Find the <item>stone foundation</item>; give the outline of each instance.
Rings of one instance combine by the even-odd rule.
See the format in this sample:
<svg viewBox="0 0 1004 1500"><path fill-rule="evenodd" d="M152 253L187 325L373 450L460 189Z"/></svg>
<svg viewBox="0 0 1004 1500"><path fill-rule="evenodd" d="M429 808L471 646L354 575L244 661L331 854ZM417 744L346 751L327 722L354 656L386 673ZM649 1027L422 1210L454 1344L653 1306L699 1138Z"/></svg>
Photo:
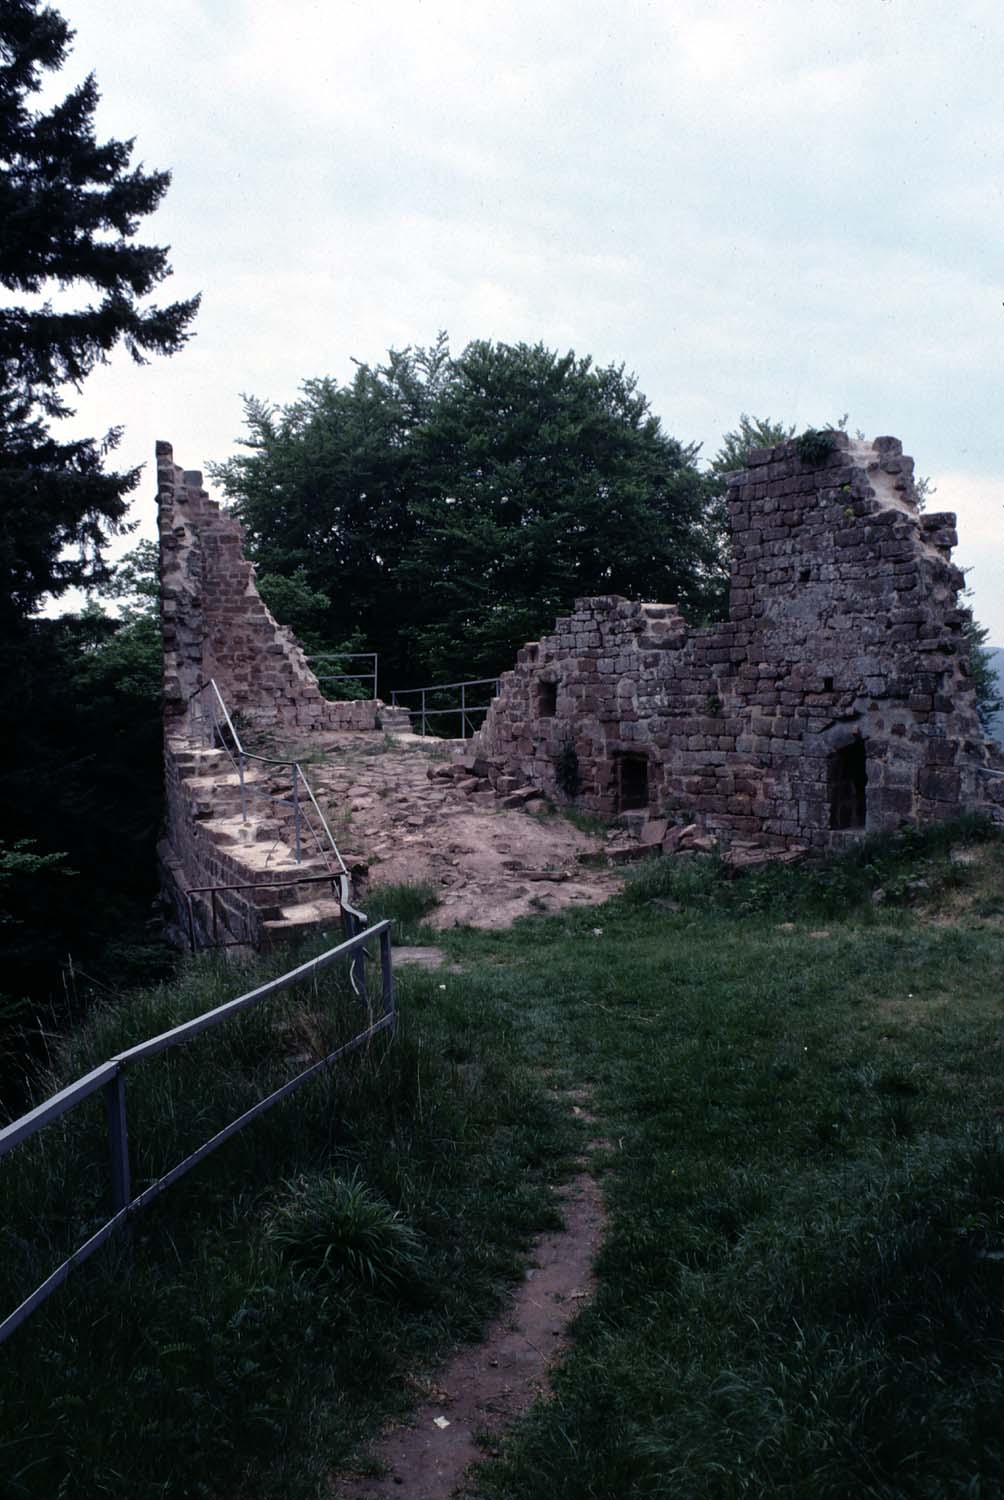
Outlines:
<svg viewBox="0 0 1004 1500"><path fill-rule="evenodd" d="M750 453L746 471L728 477L733 554L729 621L689 630L673 605L633 603L617 596L580 599L551 635L522 648L473 746L495 769L606 817L627 813L697 823L724 844L752 839L780 849L797 844L826 848L863 832L893 829L905 819L925 823L979 808L1004 819L1004 761L979 728L964 628L968 613L957 604L964 577L950 560L956 538L954 514L921 514L913 491L913 464L893 437L858 443L836 431L829 451L806 463L794 441Z"/></svg>

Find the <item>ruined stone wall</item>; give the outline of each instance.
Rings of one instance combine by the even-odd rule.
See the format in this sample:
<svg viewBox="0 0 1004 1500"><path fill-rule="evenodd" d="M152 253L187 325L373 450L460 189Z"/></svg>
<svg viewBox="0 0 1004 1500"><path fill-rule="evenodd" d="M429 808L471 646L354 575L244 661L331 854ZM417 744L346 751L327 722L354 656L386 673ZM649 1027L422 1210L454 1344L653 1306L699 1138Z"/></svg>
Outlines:
<svg viewBox="0 0 1004 1500"><path fill-rule="evenodd" d="M168 723L184 714L192 693L214 678L229 708L257 725L302 729L376 729L382 707L375 701L333 703L326 701L293 633L276 622L257 592L253 569L243 554L243 528L203 490L201 473L176 466L170 444L157 442L165 713Z"/></svg>
<svg viewBox="0 0 1004 1500"><path fill-rule="evenodd" d="M895 828L903 818L929 822L976 806L1004 809L1004 781L987 773L993 754L979 727L958 593L964 579L949 557L956 540L954 515L921 515L913 492L912 463L892 437L858 444L835 432L831 450L814 463L801 460L794 442L750 453L748 469L728 479L733 554L729 622L689 631L674 606L632 603L615 596L577 600L574 614L557 622L553 634L522 649L485 721L476 748L497 767L563 798L578 778L577 804L605 816L633 810L698 823L725 842L754 838L782 848L798 842L821 848L861 831Z"/></svg>
<svg viewBox="0 0 1004 1500"><path fill-rule="evenodd" d="M291 898L274 884L323 869L314 859L296 860L285 845L275 803L249 796L243 817L235 768L226 754L204 744L205 725L189 712L193 695L214 679L229 710L257 728L302 731L407 728L408 711L387 708L378 701L327 702L293 634L275 621L257 592L252 566L243 555L243 528L211 499L202 486L202 474L175 466L169 443L157 445L164 679L166 828L159 851L169 930L181 943L187 940L190 919L196 946L225 942L259 944L280 914L279 900ZM245 780L268 779L259 764L245 766ZM186 897L206 887L227 887L213 896Z"/></svg>

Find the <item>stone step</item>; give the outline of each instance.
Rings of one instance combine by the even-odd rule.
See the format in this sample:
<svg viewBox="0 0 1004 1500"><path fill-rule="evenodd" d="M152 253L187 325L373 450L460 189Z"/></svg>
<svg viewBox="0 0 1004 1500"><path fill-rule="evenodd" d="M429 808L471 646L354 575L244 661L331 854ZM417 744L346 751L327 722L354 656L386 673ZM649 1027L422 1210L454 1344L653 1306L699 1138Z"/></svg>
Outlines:
<svg viewBox="0 0 1004 1500"><path fill-rule="evenodd" d="M315 930L331 927L341 927L341 908L338 902L329 898L283 905L280 917L263 922L263 930L267 941L271 943L281 942L304 935Z"/></svg>

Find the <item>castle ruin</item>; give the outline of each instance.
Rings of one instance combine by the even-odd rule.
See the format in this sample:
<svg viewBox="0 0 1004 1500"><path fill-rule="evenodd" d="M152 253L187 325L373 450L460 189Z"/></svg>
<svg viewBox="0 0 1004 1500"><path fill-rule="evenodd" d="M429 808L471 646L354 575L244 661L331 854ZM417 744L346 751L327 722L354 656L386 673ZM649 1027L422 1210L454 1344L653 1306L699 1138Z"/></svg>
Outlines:
<svg viewBox="0 0 1004 1500"><path fill-rule="evenodd" d="M306 803L295 808L296 828L290 826L290 808L303 789L298 780L286 791L276 781L281 763L241 757L239 769L214 720L221 705L210 690L212 682L241 732L266 730L300 739L327 730L369 731L407 725L407 714L376 701L328 702L292 632L278 624L257 592L252 564L244 557L242 526L206 494L201 473L177 467L169 443L157 442L157 459L164 686L165 833L158 850L171 932L194 947L242 942L255 947L339 918L340 904L323 877L332 866L321 830L314 825L310 843L298 820L309 815Z"/></svg>
<svg viewBox="0 0 1004 1500"><path fill-rule="evenodd" d="M524 646L457 769L465 792L517 804L535 789L602 816L636 824L644 843L674 851L684 829L741 861L744 846L762 851L821 850L869 833L979 810L1004 821L1004 754L982 732L976 711L960 571L950 560L957 537L952 513L922 514L913 487L913 464L893 437L857 442L836 431L822 436L813 453L797 440L748 454L748 468L727 480L732 552L729 621L690 629L674 605L637 603L617 596L586 597L541 640ZM334 919L339 902L313 899L330 865L294 850L286 805L269 785L279 762L235 764L231 746L207 739L193 711L213 680L238 723L307 740L326 732L407 728L408 712L378 702L327 702L293 633L277 624L258 595L239 524L207 496L199 474L178 468L168 443L157 445L164 651L166 827L160 855L177 928L187 919L191 942L270 940ZM248 817L248 798L268 800L269 812Z"/></svg>
<svg viewBox="0 0 1004 1500"><path fill-rule="evenodd" d="M551 634L522 648L487 716L476 746L496 777L507 774L605 817L635 812L640 819L696 824L724 845L752 840L781 849L795 845L824 849L863 832L895 829L903 820L930 822L978 808L1004 815L1002 765L978 723L965 626L969 616L957 599L965 579L950 557L957 540L953 513L922 514L913 485L913 464L894 437L863 442L833 431L806 457L797 440L749 453L746 470L728 477L728 503L732 550L729 620L690 630L672 604L643 604L612 596L581 599Z"/></svg>

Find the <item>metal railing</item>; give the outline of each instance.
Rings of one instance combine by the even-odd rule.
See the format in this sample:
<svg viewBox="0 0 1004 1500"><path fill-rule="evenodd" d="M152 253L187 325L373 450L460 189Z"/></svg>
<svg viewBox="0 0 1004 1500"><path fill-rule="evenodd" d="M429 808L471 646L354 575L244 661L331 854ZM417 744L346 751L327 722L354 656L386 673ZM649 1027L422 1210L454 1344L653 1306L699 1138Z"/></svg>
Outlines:
<svg viewBox="0 0 1004 1500"><path fill-rule="evenodd" d="M128 1049L115 1056L0 1131L0 1158L100 1090L105 1094L112 1216L69 1256L0 1323L1 1343L66 1280L71 1270L87 1259L131 1218L233 1135L323 1070L385 1030L393 1033L395 1022L395 994L389 920L384 920L297 968L195 1018ZM125 1077L128 1067L180 1045L348 956L352 962L365 941L379 937L381 960L381 1015L374 1021L371 1007L367 1027L242 1113L142 1191L132 1196Z"/></svg>
<svg viewBox="0 0 1004 1500"><path fill-rule="evenodd" d="M500 678L495 677L490 679L479 679L453 683L441 683L418 688L392 691L391 704L398 707L401 699L408 696L420 695L420 705L418 710L412 710L413 715L417 712L420 716L421 729L417 731L423 735L428 734L427 721L434 717L460 715L460 735L455 737L465 739L479 728L470 718L471 713L486 714L492 702L480 704L469 702L467 695L467 689L491 686L493 699L499 691ZM455 698L459 692L459 702L447 707L428 707L429 695L449 693Z"/></svg>
<svg viewBox="0 0 1004 1500"><path fill-rule="evenodd" d="M208 898L212 947L256 946L256 934L248 929L243 937L225 939L220 936L219 896L226 892L299 890L302 886L321 883L330 885L334 896L338 899L338 876L332 873L297 877L292 880L260 880L229 884L220 884L188 888L183 892L187 908L187 928L192 954L199 950L195 912L195 898ZM354 930L346 935L355 935Z"/></svg>
<svg viewBox="0 0 1004 1500"><path fill-rule="evenodd" d="M330 876L339 882L339 898L348 937L366 923L366 916L352 904L350 875L330 828L299 762L268 757L248 751L243 744L215 680L211 679L190 695L188 702L189 725L196 737L200 734L210 746L223 750L228 756L238 776L242 822L247 822L249 800L256 797L289 811L292 823L293 849L296 864L302 863L304 838L309 835ZM290 788L288 795L264 789L249 776L249 771L258 766L289 770ZM251 882L247 887L227 886L200 888L201 893L211 889L218 891L253 888ZM190 933L193 929L189 903Z"/></svg>
<svg viewBox="0 0 1004 1500"><path fill-rule="evenodd" d="M351 653L335 652L327 652L307 656L306 660L313 670L318 683L342 681L372 682L372 699L378 698L378 653L374 652ZM364 659L373 663L369 672L329 672L322 675L317 670L315 664L338 663Z"/></svg>

